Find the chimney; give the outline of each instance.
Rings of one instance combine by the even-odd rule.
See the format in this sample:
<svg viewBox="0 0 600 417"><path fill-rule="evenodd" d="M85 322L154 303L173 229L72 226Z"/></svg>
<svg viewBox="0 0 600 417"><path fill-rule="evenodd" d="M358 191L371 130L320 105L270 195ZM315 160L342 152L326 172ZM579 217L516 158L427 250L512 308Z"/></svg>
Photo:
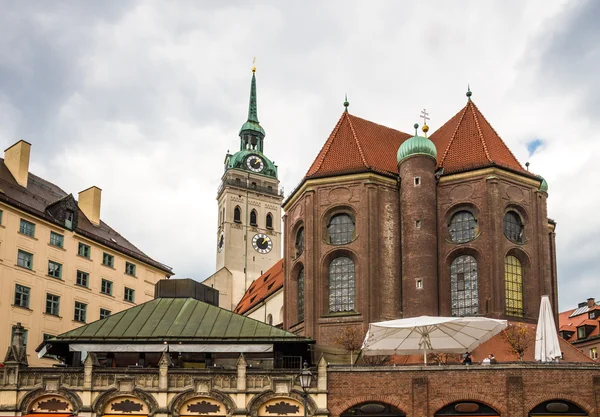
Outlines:
<svg viewBox="0 0 600 417"><path fill-rule="evenodd" d="M596 303L595 305L595 298L588 298L587 300L587 304L588 308L591 308L595 307Z"/></svg>
<svg viewBox="0 0 600 417"><path fill-rule="evenodd" d="M78 204L79 208L90 221L93 225L98 226L100 225L101 190L102 190L95 186L89 188L80 192L78 199Z"/></svg>
<svg viewBox="0 0 600 417"><path fill-rule="evenodd" d="M5 164L18 184L24 187L27 187L28 179L29 165L31 144L25 141L21 140L5 150L4 159Z"/></svg>

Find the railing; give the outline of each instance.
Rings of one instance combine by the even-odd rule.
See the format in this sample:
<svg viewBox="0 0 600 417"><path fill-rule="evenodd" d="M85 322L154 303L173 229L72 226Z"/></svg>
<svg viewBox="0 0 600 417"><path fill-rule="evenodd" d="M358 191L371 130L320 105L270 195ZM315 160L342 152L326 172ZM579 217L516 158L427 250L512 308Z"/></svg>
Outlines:
<svg viewBox="0 0 600 417"><path fill-rule="evenodd" d="M218 195L220 194L225 186L233 186L242 189L275 196L284 196L283 188L279 189L271 187L265 187L251 182L249 183L246 181L239 181L229 179L222 181L222 182L218 189L217 194Z"/></svg>

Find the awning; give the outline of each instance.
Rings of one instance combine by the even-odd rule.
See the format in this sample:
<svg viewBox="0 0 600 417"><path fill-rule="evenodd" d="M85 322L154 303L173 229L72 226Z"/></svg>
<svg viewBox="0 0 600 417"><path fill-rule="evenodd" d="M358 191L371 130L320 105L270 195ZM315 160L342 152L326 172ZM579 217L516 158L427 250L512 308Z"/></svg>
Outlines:
<svg viewBox="0 0 600 417"><path fill-rule="evenodd" d="M218 353L265 353L273 351L273 344L173 344L169 345L163 344L69 344L69 350L73 352L164 352L168 351L173 352L188 352L199 353L203 352Z"/></svg>
<svg viewBox="0 0 600 417"><path fill-rule="evenodd" d="M200 352L223 353L258 353L273 352L273 345L267 344L222 344L175 344L173 345L168 345L171 352Z"/></svg>
<svg viewBox="0 0 600 417"><path fill-rule="evenodd" d="M69 344L69 351L80 352L84 351L89 352L164 352L168 350L168 345L162 344Z"/></svg>

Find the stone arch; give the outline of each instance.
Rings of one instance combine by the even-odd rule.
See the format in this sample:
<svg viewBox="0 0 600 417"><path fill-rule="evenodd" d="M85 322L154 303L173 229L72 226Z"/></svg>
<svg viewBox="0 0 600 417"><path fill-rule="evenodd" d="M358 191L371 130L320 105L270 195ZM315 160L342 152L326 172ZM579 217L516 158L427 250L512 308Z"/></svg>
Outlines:
<svg viewBox="0 0 600 417"><path fill-rule="evenodd" d="M435 411L434 416L453 416L459 414L471 415L500 416L500 413L494 408L484 402L471 400L461 400L448 403L439 408Z"/></svg>
<svg viewBox="0 0 600 417"><path fill-rule="evenodd" d="M341 402L337 407L330 409L331 415L341 415L344 411L362 403L370 402L374 402L383 403L390 405L398 409L407 415L409 415L406 410L410 411L411 409L409 404L406 404L388 395L364 395L366 396L361 396L349 398Z"/></svg>
<svg viewBox="0 0 600 417"><path fill-rule="evenodd" d="M435 410L434 414L447 405L459 402L476 402L487 406L497 411L499 415L503 416L506 412L506 408L504 404L493 399L483 393L470 392L468 396L460 395L452 395L434 399L431 403L431 410Z"/></svg>
<svg viewBox="0 0 600 417"><path fill-rule="evenodd" d="M104 413L104 409L111 400L120 397L133 397L145 403L149 411L148 415L151 417L158 411L159 407L155 398L150 394L139 388L135 388L131 391L121 391L116 388L112 388L97 397L95 401L92 404L92 411L98 416L102 416Z"/></svg>
<svg viewBox="0 0 600 417"><path fill-rule="evenodd" d="M292 391L287 394L276 393L272 390L265 391L252 397L248 404L248 414L252 417L258 417L258 411L261 405L266 402L273 399L292 399L302 404L304 400L303 394L301 391L293 389ZM310 395L308 395L306 399L307 409L307 414L312 415L316 414L318 407Z"/></svg>
<svg viewBox="0 0 600 417"><path fill-rule="evenodd" d="M580 397L574 398L568 395L561 393L544 393L541 395L537 395L532 397L525 401L524 407L524 411L529 415L530 411L542 403L554 400L560 400L569 402L584 410L587 414L591 416L595 411L595 407Z"/></svg>
<svg viewBox="0 0 600 417"><path fill-rule="evenodd" d="M211 398L221 403L226 407L226 416L231 416L236 408L235 403L230 396L217 390L211 389L209 393L200 393L191 388L176 395L169 403L168 408L169 413L174 417L179 417L179 413L182 406L188 401L197 397L200 398Z"/></svg>
<svg viewBox="0 0 600 417"><path fill-rule="evenodd" d="M73 407L73 414L76 414L82 411L83 403L79 396L75 392L62 387L57 390L47 390L44 388L35 389L27 393L20 401L17 408L21 411L22 415L29 414L32 406L39 399L46 396L51 396L51 395L64 397Z"/></svg>

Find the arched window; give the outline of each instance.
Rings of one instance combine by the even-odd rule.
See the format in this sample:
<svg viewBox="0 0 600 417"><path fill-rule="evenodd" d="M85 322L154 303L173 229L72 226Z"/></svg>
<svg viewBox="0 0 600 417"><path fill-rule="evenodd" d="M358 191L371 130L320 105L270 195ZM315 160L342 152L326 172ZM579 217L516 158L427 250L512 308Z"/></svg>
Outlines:
<svg viewBox="0 0 600 417"><path fill-rule="evenodd" d="M269 229L273 229L273 217L271 213L268 213L266 217L266 227Z"/></svg>
<svg viewBox="0 0 600 417"><path fill-rule="evenodd" d="M236 206L234 209L234 222L239 223L241 223L241 210L239 206Z"/></svg>
<svg viewBox="0 0 600 417"><path fill-rule="evenodd" d="M273 318L271 314L268 314L267 317L267 324L272 325L273 325Z"/></svg>
<svg viewBox="0 0 600 417"><path fill-rule="evenodd" d="M520 217L516 212L512 211L508 211L504 217L504 233L507 238L512 241L518 243L522 243L524 238L524 227Z"/></svg>
<svg viewBox="0 0 600 417"><path fill-rule="evenodd" d="M354 311L355 285L355 266L353 260L347 257L337 257L330 263L328 272L329 284L329 312L343 312Z"/></svg>
<svg viewBox="0 0 600 417"><path fill-rule="evenodd" d="M350 242L353 238L354 234L355 226L354 222L351 216L342 212L341 214L337 214L332 217L331 218L327 227L329 235L330 243L335 245L346 244Z"/></svg>
<svg viewBox="0 0 600 417"><path fill-rule="evenodd" d="M298 308L297 317L298 321L304 321L304 267L302 267L298 273L297 286L298 284L297 291L297 298L298 302L297 304Z"/></svg>
<svg viewBox="0 0 600 417"><path fill-rule="evenodd" d="M523 274L521 262L514 256L508 255L505 259L505 290L506 310L506 314L512 316L523 317L524 313L523 304Z"/></svg>
<svg viewBox="0 0 600 417"><path fill-rule="evenodd" d="M539 404L530 411L528 415L532 417L537 416L588 416L587 412L577 405L571 402L560 399L553 400L550 400Z"/></svg>
<svg viewBox="0 0 600 417"><path fill-rule="evenodd" d="M257 226L257 212L254 210L252 210L250 214L250 225L255 226Z"/></svg>
<svg viewBox="0 0 600 417"><path fill-rule="evenodd" d="M451 237L451 241L457 243L463 243L474 239L476 227L477 224L475 218L471 212L467 211L459 211L452 216L449 226L449 232Z"/></svg>
<svg viewBox="0 0 600 417"><path fill-rule="evenodd" d="M470 316L478 314L478 274L477 261L473 256L467 255L461 255L454 259L450 267L451 289L451 316Z"/></svg>
<svg viewBox="0 0 600 417"><path fill-rule="evenodd" d="M341 415L341 417L367 417L371 416L390 417L396 417L394 416L402 417L406 415L405 413L393 406L385 403L377 402L367 402L355 405L345 411Z"/></svg>
<svg viewBox="0 0 600 417"><path fill-rule="evenodd" d="M304 249L304 227L299 227L301 228L297 231L295 243L296 251L296 256L300 256L303 253Z"/></svg>
<svg viewBox="0 0 600 417"><path fill-rule="evenodd" d="M500 414L488 405L475 401L465 400L467 401L459 401L446 405L435 413L435 417L450 416L481 416L498 417Z"/></svg>

